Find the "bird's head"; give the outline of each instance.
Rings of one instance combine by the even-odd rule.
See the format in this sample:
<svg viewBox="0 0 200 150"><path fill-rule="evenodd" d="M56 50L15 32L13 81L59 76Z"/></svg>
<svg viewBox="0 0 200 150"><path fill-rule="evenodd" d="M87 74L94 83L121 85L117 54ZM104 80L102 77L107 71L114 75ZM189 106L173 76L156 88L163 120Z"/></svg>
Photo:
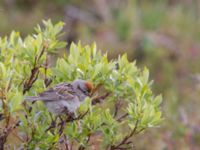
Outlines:
<svg viewBox="0 0 200 150"><path fill-rule="evenodd" d="M93 86L92 82L79 79L78 79L74 81L73 82L72 84L75 89L77 93L78 94L80 94L77 96L81 96L81 98L82 100L84 96L85 99L85 97L90 96L91 91L93 90Z"/></svg>

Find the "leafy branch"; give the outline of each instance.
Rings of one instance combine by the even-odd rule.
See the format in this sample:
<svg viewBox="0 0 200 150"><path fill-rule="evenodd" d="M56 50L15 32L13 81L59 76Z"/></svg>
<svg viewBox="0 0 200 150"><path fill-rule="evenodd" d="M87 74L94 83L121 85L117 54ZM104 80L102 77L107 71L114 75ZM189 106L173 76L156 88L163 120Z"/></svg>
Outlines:
<svg viewBox="0 0 200 150"><path fill-rule="evenodd" d="M47 44L44 44L41 50L38 55L35 56L35 59L33 67L31 70L31 74L28 79L25 80L23 87L23 94L25 94L32 86L37 79L39 74L39 70L41 66L39 63L40 59L43 55L45 51L48 47ZM46 70L46 67L45 68Z"/></svg>
<svg viewBox="0 0 200 150"><path fill-rule="evenodd" d="M142 69L138 69L134 62L129 62L126 55L119 56L117 59L109 60L107 55L98 51L95 44L83 46L80 43L76 44L72 43L69 49L69 54L64 55L56 60L56 64L50 66L48 57L53 53L56 54L56 50L64 49L66 44L58 39L61 33L64 24L61 22L53 25L49 19L48 21L43 21L43 27L38 25L36 29L36 34L22 38L18 32L13 31L9 38L0 38L0 49L1 53L0 66L0 121L2 124L0 130L0 149L4 149L5 145L11 145L13 148L20 147L28 149L47 149L64 148L70 150L76 149L83 150L93 145L97 147L99 145L110 150L120 150L131 149L133 144L131 140L135 135L146 129L150 126L155 127L162 121L160 107L162 100L162 95L155 96L152 91L149 80L149 73L147 68ZM56 117L50 113L42 103L38 102L33 104L23 100L24 94L31 95L43 91L51 84L57 84L63 82L70 82L78 78L92 81L95 86L89 98L87 98L81 103L78 116L73 115ZM19 141L17 146L7 139L8 135L13 135L13 138ZM131 133L120 132L132 127ZM99 143L95 145L93 143Z"/></svg>

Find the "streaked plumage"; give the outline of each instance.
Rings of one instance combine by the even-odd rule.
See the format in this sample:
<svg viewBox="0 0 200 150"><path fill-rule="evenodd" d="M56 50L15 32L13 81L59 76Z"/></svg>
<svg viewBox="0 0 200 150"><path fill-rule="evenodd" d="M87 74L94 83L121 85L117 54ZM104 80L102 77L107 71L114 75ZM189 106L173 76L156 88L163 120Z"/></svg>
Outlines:
<svg viewBox="0 0 200 150"><path fill-rule="evenodd" d="M29 96L24 99L28 100L32 102L37 101L43 101L50 112L51 112L57 115L65 113L67 114L70 113L74 113L79 107L81 103L89 94L92 89L93 88L92 83L82 80L78 79L70 83L62 83L58 84L39 94L37 95L39 96Z"/></svg>

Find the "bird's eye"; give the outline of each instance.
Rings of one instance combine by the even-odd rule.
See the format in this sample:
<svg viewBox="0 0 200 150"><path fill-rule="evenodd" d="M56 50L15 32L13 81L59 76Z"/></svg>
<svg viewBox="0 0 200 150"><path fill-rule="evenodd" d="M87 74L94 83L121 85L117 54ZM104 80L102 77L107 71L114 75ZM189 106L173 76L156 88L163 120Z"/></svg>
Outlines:
<svg viewBox="0 0 200 150"><path fill-rule="evenodd" d="M81 89L80 85L79 87L78 85L78 89L85 94L88 95L89 93L87 90Z"/></svg>
<svg viewBox="0 0 200 150"><path fill-rule="evenodd" d="M88 91L83 90L82 92L85 94L88 94Z"/></svg>

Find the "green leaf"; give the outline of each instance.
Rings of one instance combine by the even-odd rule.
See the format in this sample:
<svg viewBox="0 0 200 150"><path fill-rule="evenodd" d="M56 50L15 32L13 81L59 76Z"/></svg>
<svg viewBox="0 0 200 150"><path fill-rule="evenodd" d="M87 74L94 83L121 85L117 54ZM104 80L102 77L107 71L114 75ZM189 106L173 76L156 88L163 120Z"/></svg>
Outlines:
<svg viewBox="0 0 200 150"><path fill-rule="evenodd" d="M154 103L155 107L159 106L161 104L162 100L162 95L157 95L159 96L156 96L153 103Z"/></svg>
<svg viewBox="0 0 200 150"><path fill-rule="evenodd" d="M11 113L13 113L14 112L22 109L21 103L23 99L23 98L22 94L20 92L16 91L13 97L11 98L10 103Z"/></svg>
<svg viewBox="0 0 200 150"><path fill-rule="evenodd" d="M16 46L18 42L19 36L19 32L12 31L10 37L10 41L13 46Z"/></svg>
<svg viewBox="0 0 200 150"><path fill-rule="evenodd" d="M144 84L147 84L149 79L149 70L145 67L143 71L143 78Z"/></svg>
<svg viewBox="0 0 200 150"><path fill-rule="evenodd" d="M3 80L6 76L6 69L5 65L1 62L0 63L0 79Z"/></svg>

